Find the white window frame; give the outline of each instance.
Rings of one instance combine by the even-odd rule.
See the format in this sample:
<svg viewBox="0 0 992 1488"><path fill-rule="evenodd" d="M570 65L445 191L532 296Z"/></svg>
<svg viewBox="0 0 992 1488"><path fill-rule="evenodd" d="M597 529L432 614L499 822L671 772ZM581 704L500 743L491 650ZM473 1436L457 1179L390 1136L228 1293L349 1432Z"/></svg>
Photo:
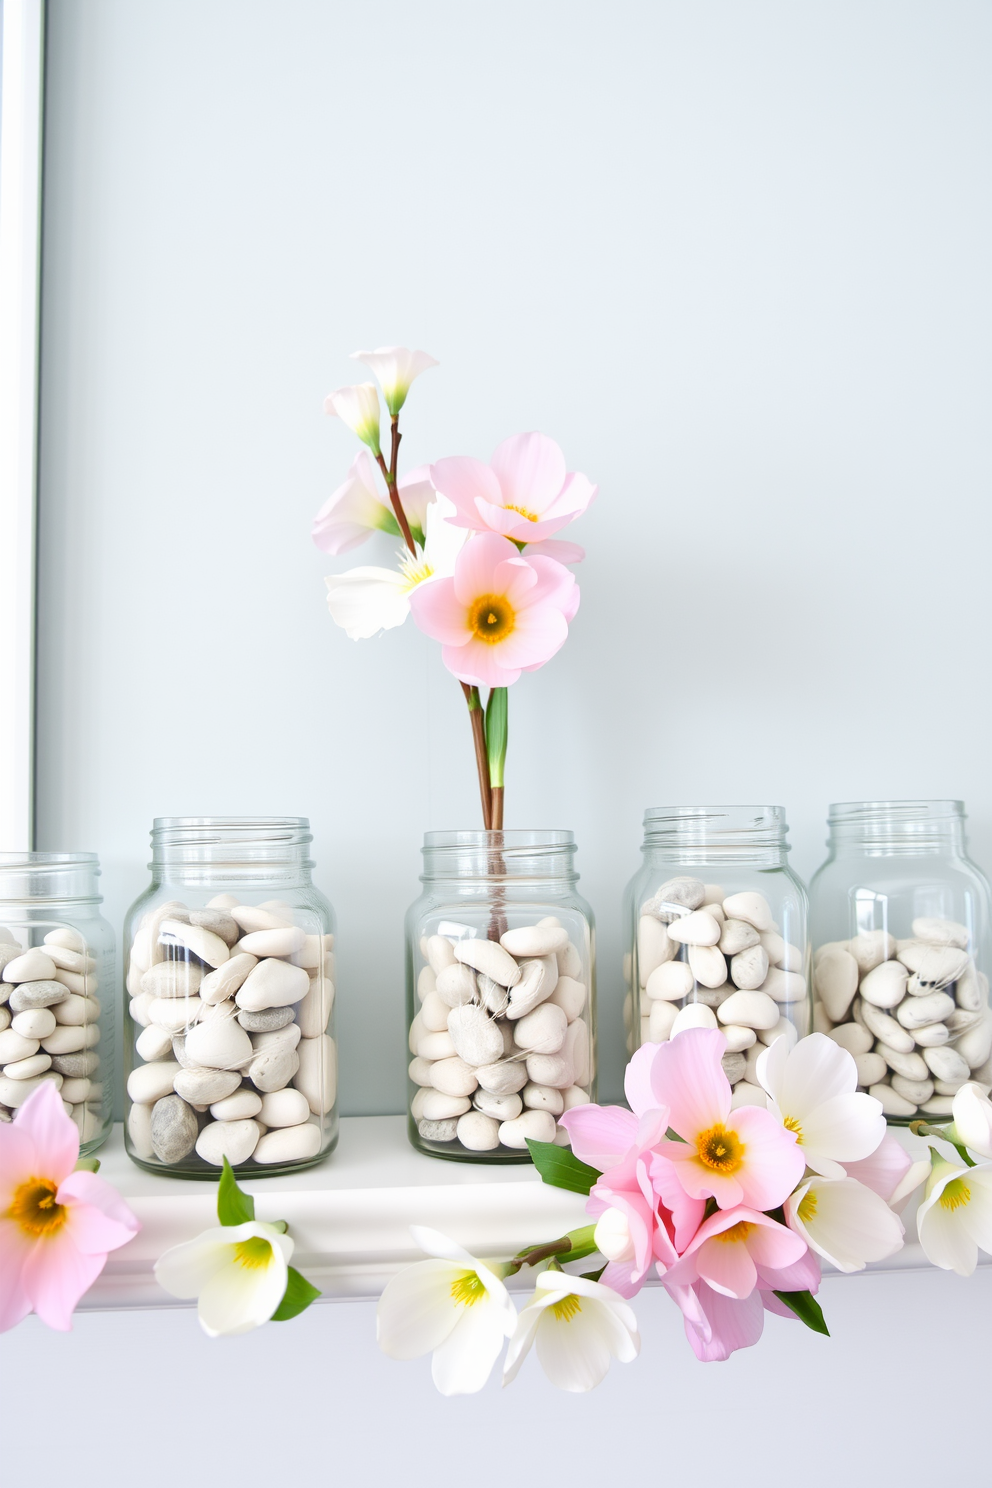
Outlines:
<svg viewBox="0 0 992 1488"><path fill-rule="evenodd" d="M44 0L2 0L2 101L0 115L0 701L0 850L19 851L34 847L34 696L40 267L44 65Z"/></svg>

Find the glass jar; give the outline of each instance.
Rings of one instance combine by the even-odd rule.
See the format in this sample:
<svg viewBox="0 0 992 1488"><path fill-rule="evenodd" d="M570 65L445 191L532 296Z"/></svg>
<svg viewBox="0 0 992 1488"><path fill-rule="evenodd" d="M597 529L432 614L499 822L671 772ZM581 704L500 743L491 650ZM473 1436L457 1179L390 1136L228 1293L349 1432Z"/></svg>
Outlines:
<svg viewBox="0 0 992 1488"><path fill-rule="evenodd" d="M687 1026L720 1027L728 1039L724 1067L733 1088L733 1105L766 1104L753 1067L764 1047L783 1034L793 1042L810 1031L808 903L804 886L788 865L787 825L783 809L775 806L693 806L650 808L644 814L643 866L627 887L625 902L628 948L624 958L626 1032L629 1053L645 1042L664 1042Z"/></svg>
<svg viewBox="0 0 992 1488"><path fill-rule="evenodd" d="M811 882L811 917L814 952L814 1026L851 1051L858 1065L860 1085L881 1101L890 1124L950 1116L954 1092L968 1079L992 1090L992 1019L988 1003L990 904L988 880L966 855L963 802L956 801L842 803L829 807L829 855Z"/></svg>
<svg viewBox="0 0 992 1488"><path fill-rule="evenodd" d="M97 854L0 853L0 1120L9 1121L13 1112L42 1081L57 1082L66 1108L79 1129L82 1155L95 1151L107 1137L112 1122L113 1070L113 989L115 982L114 932L98 911L102 900L96 885L100 872Z"/></svg>
<svg viewBox="0 0 992 1488"><path fill-rule="evenodd" d="M132 1160L151 1171L216 1179L225 1155L237 1172L257 1176L292 1171L321 1161L336 1145L338 1126L336 1102L337 1062L332 1022L334 999L334 921L330 904L311 882L310 835L307 818L156 818L152 833L151 887L132 905L125 923L127 1012L125 1022L127 1116L126 1145Z"/></svg>
<svg viewBox="0 0 992 1488"><path fill-rule="evenodd" d="M595 1099L595 936L592 909L575 890L574 839L570 831L478 831L428 832L424 841L423 893L407 913L407 1009L409 1033L409 1133L412 1144L426 1154L456 1160L493 1163L529 1162L527 1138L567 1145L567 1133L555 1119L566 1109Z"/></svg>

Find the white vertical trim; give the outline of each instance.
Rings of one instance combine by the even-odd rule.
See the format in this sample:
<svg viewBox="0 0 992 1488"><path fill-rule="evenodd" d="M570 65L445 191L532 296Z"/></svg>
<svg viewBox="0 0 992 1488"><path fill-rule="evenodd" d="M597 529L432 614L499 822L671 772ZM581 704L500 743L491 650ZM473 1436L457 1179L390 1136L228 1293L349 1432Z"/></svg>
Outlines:
<svg viewBox="0 0 992 1488"><path fill-rule="evenodd" d="M2 115L0 119L0 700L0 850L23 850L33 846L33 754L38 366L42 128L44 39L44 0L3 0Z"/></svg>

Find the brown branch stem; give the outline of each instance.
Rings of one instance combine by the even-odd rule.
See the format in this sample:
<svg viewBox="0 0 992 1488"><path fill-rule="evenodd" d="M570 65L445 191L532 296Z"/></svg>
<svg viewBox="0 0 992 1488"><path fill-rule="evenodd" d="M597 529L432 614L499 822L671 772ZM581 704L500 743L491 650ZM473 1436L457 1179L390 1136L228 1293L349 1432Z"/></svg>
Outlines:
<svg viewBox="0 0 992 1488"><path fill-rule="evenodd" d="M390 461L388 467L381 451L375 457L386 483L391 506L406 545L411 555L416 555L416 548L408 520L399 497L397 482L398 454L402 436L398 427L398 415L391 418L391 440Z"/></svg>
<svg viewBox="0 0 992 1488"><path fill-rule="evenodd" d="M463 681L461 685L469 711L477 767L484 828L488 831L492 825L492 801L487 750L485 737L484 716L478 689Z"/></svg>

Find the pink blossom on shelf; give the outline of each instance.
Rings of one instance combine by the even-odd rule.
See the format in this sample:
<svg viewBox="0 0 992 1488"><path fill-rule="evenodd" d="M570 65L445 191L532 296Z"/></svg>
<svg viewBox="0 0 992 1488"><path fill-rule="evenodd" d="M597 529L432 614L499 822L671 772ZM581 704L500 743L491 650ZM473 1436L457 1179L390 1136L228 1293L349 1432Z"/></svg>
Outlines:
<svg viewBox="0 0 992 1488"><path fill-rule="evenodd" d="M141 1227L138 1220L114 1189L92 1172L74 1170L79 1154L79 1129L66 1113L54 1083L44 1082L20 1106L12 1122L0 1126L0 1332L10 1329L33 1309L53 1329L68 1330L78 1301L102 1272L109 1252L127 1243Z"/></svg>
<svg viewBox="0 0 992 1488"><path fill-rule="evenodd" d="M470 457L450 457L433 463L430 474L435 487L451 499L459 512L454 522L480 532L492 531L522 544L541 543L586 511L598 490L582 473L566 471L564 455L557 443L543 434L532 432L513 436L499 444L489 465ZM574 553L565 562L579 561Z"/></svg>
<svg viewBox="0 0 992 1488"><path fill-rule="evenodd" d="M743 1106L731 1111L731 1088L720 1062L727 1043L719 1029L688 1029L669 1042L654 1046L647 1071L657 1104L669 1106L672 1128L682 1140L662 1142L660 1150L675 1166L680 1183L691 1198L713 1197L722 1210L743 1204L758 1210L775 1209L791 1192L804 1174L805 1162L794 1133L781 1126L769 1112L759 1107Z"/></svg>
<svg viewBox="0 0 992 1488"><path fill-rule="evenodd" d="M678 1262L665 1275L666 1284L675 1285L704 1281L714 1290L738 1299L748 1297L757 1285L759 1264L765 1272L777 1272L799 1260L808 1248L802 1238L766 1214L744 1206L719 1211L703 1221Z"/></svg>
<svg viewBox="0 0 992 1488"><path fill-rule="evenodd" d="M458 555L453 576L420 587L410 595L411 612L420 629L443 644L442 658L447 668L463 682L492 688L512 685L524 671L534 671L551 659L567 638L569 622L578 607L579 590L572 573L551 558L523 558L512 542L492 532L470 538Z"/></svg>

